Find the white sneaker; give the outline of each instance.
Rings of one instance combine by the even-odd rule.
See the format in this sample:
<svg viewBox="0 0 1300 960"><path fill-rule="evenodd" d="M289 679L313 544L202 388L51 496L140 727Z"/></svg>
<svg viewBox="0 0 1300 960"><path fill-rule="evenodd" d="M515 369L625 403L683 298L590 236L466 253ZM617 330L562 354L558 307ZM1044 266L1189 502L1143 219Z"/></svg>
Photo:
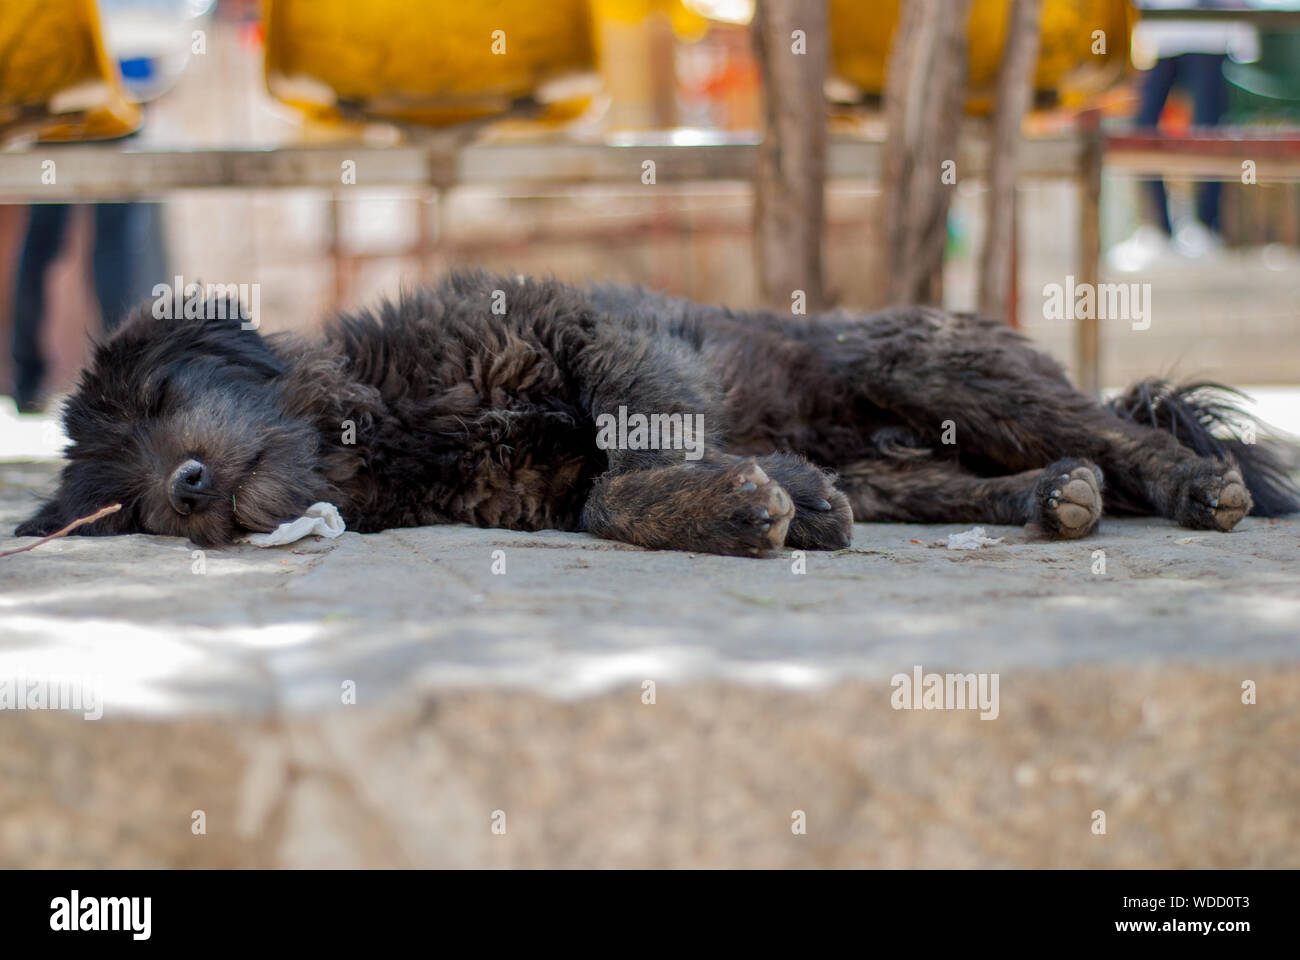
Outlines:
<svg viewBox="0 0 1300 960"><path fill-rule="evenodd" d="M1222 251L1224 246L1221 238L1198 220L1193 220L1180 226L1175 232L1174 243L1180 254L1188 259L1197 260L1211 259L1217 257Z"/></svg>
<svg viewBox="0 0 1300 960"><path fill-rule="evenodd" d="M1107 255L1107 261L1111 268L1119 272L1128 273L1140 272L1162 262L1170 262L1177 259L1178 252L1170 238L1163 230L1151 225L1142 225L1126 240L1112 247Z"/></svg>

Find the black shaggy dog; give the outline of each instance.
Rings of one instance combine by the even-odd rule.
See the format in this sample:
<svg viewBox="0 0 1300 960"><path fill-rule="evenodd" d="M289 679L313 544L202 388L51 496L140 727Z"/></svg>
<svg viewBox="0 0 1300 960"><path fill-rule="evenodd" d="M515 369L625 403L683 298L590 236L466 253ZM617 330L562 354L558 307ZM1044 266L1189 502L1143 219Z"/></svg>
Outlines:
<svg viewBox="0 0 1300 960"><path fill-rule="evenodd" d="M1237 415L1224 396L1146 383L1107 409L1072 388L1056 364L1002 323L923 307L803 318L709 307L632 288L575 286L472 272L339 320L314 339L242 329L238 320L158 320L146 306L99 347L64 412L71 445L58 490L16 533L43 536L116 501L123 509L76 531L95 535L141 532L187 537L201 546L221 545L296 517L313 501L333 501L354 531L457 522L489 527L578 530L643 546L751 556L776 548L829 549L849 545L853 521L1031 523L1047 537L1078 538L1094 530L1104 509L1162 515L1191 528L1229 530L1250 510L1268 516L1297 510L1300 500L1276 453L1218 430ZM634 427L637 415L658 421L658 449L641 432L605 430L612 419ZM684 443L676 424L703 425L702 447Z"/></svg>

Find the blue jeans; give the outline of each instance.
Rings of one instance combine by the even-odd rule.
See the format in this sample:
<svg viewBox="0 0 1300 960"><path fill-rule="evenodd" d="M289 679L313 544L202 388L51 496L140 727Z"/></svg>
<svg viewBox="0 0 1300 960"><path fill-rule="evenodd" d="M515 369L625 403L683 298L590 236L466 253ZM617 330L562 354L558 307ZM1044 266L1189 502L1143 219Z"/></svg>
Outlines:
<svg viewBox="0 0 1300 960"><path fill-rule="evenodd" d="M113 330L128 309L149 296L155 283L164 282L166 270L162 239L160 206L148 203L104 203L92 205L94 215L93 265L94 287L106 333ZM73 205L61 204L38 204L31 206L26 236L20 256L13 316L12 349L14 364L14 393L19 409L30 409L38 398L47 369L40 345L40 330L46 314L45 275L62 250Z"/></svg>
<svg viewBox="0 0 1300 960"><path fill-rule="evenodd" d="M1226 105L1227 85L1222 73L1225 55L1202 53L1187 53L1173 57L1160 59L1144 76L1136 122L1138 126L1155 128L1172 88L1178 83L1190 88L1193 99L1193 121L1196 126L1215 126L1220 121ZM1218 227L1221 182L1212 181L1197 184L1196 218L1212 231ZM1148 182L1147 188L1160 225L1167 234L1172 232L1168 209L1167 193L1162 179L1158 178Z"/></svg>

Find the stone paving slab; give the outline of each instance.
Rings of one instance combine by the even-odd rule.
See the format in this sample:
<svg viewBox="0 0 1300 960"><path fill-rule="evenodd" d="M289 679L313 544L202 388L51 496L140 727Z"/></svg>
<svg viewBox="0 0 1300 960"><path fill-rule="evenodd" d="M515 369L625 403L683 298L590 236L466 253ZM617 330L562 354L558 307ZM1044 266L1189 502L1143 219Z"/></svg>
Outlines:
<svg viewBox="0 0 1300 960"><path fill-rule="evenodd" d="M577 534L432 527L300 542L287 548L198 551L186 541L164 537L66 538L0 562L0 671L104 672L112 710L141 711L308 709L337 702L341 681L352 680L372 695L414 688L485 684L524 686L559 698L592 693L646 676L751 681L806 688L846 677L888 676L913 664L987 671L1093 663L1294 661L1300 636L1300 520L1246 519L1231 535L1189 531L1157 519L1106 519L1100 534L1072 543L1032 542L1016 527L987 527L1003 544L969 552L934 547L962 525L857 525L851 550L758 560L642 550ZM0 521L7 529L23 511L22 487L45 487L49 465L3 465ZM25 541L0 537L0 550Z"/></svg>
<svg viewBox="0 0 1300 960"><path fill-rule="evenodd" d="M217 866L1300 866L1300 520L1247 519L1230 535L1187 531L1156 519L1106 519L1097 535L1071 544L1030 542L1019 528L987 527L1003 544L966 553L933 546L964 525L857 525L852 549L797 558L789 551L763 561L647 551L573 534L425 527L275 548L208 551L165 537L66 538L0 561L0 678L90 677L103 701L102 720L47 710L0 710L0 865ZM913 669L1000 674L1000 716L987 722L971 711L895 711L890 677ZM11 530L58 465L0 463L0 529ZM808 814L808 835L790 834L792 810ZM489 831L494 810L509 818L505 838ZM1105 837L1089 830L1096 809L1110 818ZM191 814L205 810L207 835L190 833ZM1258 703L1241 703L1242 682L1256 684ZM643 703L645 681L654 681L656 703ZM0 550L26 542L0 536Z"/></svg>

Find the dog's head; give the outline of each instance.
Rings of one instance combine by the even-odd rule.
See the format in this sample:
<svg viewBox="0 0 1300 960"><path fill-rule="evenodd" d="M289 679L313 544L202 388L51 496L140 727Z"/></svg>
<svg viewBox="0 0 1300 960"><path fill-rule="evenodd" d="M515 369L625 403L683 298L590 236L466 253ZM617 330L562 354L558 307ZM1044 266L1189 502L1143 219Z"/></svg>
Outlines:
<svg viewBox="0 0 1300 960"><path fill-rule="evenodd" d="M71 443L58 489L36 514L17 528L17 535L47 535L107 505L120 502L122 510L75 530L80 534L100 535L141 532L187 537L201 546L221 546L250 531L266 531L298 515L319 497L318 436L311 424L287 415L283 403L284 365L255 329L243 329L237 305L210 300L203 312L208 319L158 318L149 305L139 310L109 339L95 348L93 358L64 409L64 424Z"/></svg>

